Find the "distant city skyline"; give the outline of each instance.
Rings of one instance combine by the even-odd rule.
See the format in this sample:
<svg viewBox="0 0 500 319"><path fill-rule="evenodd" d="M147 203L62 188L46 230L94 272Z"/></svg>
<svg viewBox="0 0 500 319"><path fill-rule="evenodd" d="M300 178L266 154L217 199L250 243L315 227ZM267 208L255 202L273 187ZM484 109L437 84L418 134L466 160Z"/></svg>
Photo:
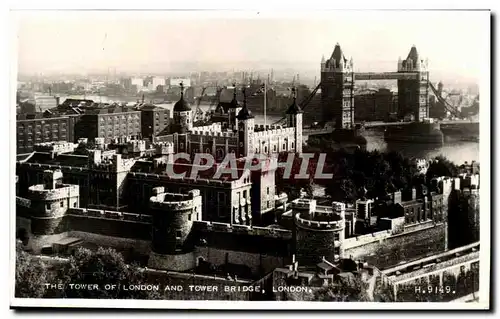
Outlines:
<svg viewBox="0 0 500 319"><path fill-rule="evenodd" d="M481 12L451 11L336 11L312 15L305 18L265 15L257 17L239 12L210 13L202 12L118 12L114 11L96 12L17 12L18 70L19 74L58 73L107 72L108 68L123 73L162 73L199 71L262 70L274 68L275 70L292 69L304 78L318 76L321 56L330 57L336 42L340 44L347 58L353 57L355 71L396 71L398 57L405 58L412 45L416 45L422 59L428 58L432 80L455 81L477 84L483 71L482 51L489 50L489 23Z"/></svg>

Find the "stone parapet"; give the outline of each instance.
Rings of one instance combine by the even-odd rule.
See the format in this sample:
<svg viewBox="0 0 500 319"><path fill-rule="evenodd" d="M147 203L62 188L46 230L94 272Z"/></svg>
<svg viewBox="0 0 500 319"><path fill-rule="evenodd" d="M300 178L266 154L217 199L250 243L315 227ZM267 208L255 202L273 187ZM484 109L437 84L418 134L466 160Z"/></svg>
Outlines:
<svg viewBox="0 0 500 319"><path fill-rule="evenodd" d="M152 217L148 215L142 215L130 213L126 213L113 211L98 210L94 209L78 208L69 208L67 214L68 215L81 216L85 216L95 218L110 219L127 221L132 222L146 223L150 224L152 221Z"/></svg>
<svg viewBox="0 0 500 319"><path fill-rule="evenodd" d="M193 225L194 230L232 233L249 235L276 238L287 239L291 239L293 233L289 230L266 227L251 226L243 225L233 225L225 223L212 222L208 221L195 221Z"/></svg>

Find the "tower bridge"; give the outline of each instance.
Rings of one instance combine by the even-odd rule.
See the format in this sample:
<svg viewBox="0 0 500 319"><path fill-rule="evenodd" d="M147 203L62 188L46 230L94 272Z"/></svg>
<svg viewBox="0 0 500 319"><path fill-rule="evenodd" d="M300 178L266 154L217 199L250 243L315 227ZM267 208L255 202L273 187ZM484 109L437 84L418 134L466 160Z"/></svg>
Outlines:
<svg viewBox="0 0 500 319"><path fill-rule="evenodd" d="M321 123L334 123L329 126L304 128L304 136L327 134L339 130L355 130L360 127L369 128L386 128L386 140L394 139L399 141L406 140L417 142L439 144L443 144L443 135L441 131L441 125L456 125L474 126L474 131L479 132L479 125L478 121L461 120L457 121L433 121L429 119L429 96L434 94L450 114L458 117L458 111L445 100L441 96L430 81L428 65L428 60L420 57L415 46L411 48L405 59L399 58L396 71L388 72L355 72L353 58L347 59L338 43L337 43L329 59L323 57L321 63L321 81L308 97L299 104L304 112L321 112ZM397 118L405 122L373 122L355 123L354 89L355 81L363 81L382 80L396 80L398 88L397 97L398 101ZM321 93L320 109L310 110L305 111L308 104L320 89ZM274 123L276 124L284 122L285 117Z"/></svg>
<svg viewBox="0 0 500 319"><path fill-rule="evenodd" d="M339 44L337 43L329 59L322 58L321 65L321 98L322 122L334 121L336 129L355 129L354 112L354 86L356 80L397 80L398 90L398 117L401 118L410 115L415 122L422 122L429 117L429 80L428 61L421 59L415 46L412 47L406 59L399 58L396 72L354 72L354 63L352 57L348 60Z"/></svg>

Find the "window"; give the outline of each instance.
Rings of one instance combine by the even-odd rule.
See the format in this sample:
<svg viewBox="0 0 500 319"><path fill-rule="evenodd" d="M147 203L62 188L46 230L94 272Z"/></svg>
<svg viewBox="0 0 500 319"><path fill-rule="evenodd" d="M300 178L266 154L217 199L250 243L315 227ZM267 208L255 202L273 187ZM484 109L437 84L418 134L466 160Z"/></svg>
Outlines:
<svg viewBox="0 0 500 319"><path fill-rule="evenodd" d="M291 143L291 148L294 148L294 142Z"/></svg>
<svg viewBox="0 0 500 319"><path fill-rule="evenodd" d="M46 209L51 209L51 204L49 203L47 204L46 205Z"/></svg>
<svg viewBox="0 0 500 319"><path fill-rule="evenodd" d="M77 207L77 202L74 202L73 207L77 208L75 207Z"/></svg>
<svg viewBox="0 0 500 319"><path fill-rule="evenodd" d="M271 194L270 193L270 189L271 188L267 187L267 195Z"/></svg>
<svg viewBox="0 0 500 319"><path fill-rule="evenodd" d="M64 207L64 202L62 202L64 201L60 202L60 207Z"/></svg>
<svg viewBox="0 0 500 319"><path fill-rule="evenodd" d="M176 231L176 239L180 239L182 235L181 231Z"/></svg>
<svg viewBox="0 0 500 319"><path fill-rule="evenodd" d="M285 150L286 148L286 144L283 144L283 148L281 149Z"/></svg>
<svg viewBox="0 0 500 319"><path fill-rule="evenodd" d="M246 199L247 197L247 192L245 189L243 192L243 198ZM245 181L246 183L246 178Z"/></svg>
<svg viewBox="0 0 500 319"><path fill-rule="evenodd" d="M191 221L192 219L192 214L188 214L188 221Z"/></svg>
<svg viewBox="0 0 500 319"><path fill-rule="evenodd" d="M276 152L277 151L277 147L275 144L273 147L273 151Z"/></svg>

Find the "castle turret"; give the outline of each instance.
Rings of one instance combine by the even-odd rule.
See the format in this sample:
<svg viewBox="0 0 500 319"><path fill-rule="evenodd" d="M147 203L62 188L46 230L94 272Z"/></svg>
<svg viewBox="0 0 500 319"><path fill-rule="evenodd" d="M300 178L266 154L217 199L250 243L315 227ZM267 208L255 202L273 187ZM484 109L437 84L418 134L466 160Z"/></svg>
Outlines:
<svg viewBox="0 0 500 319"><path fill-rule="evenodd" d="M175 104L173 110L173 117L175 126L178 131L177 133L184 133L192 129L193 124L192 121L192 112L191 108L188 103L184 98L184 86L182 82L180 84L181 92L181 96L179 100Z"/></svg>
<svg viewBox="0 0 500 319"><path fill-rule="evenodd" d="M46 170L43 174L43 178L44 184L34 185L29 188L29 192L27 197L30 201L31 223L31 233L34 235L49 235L58 234L65 231L62 222L64 216L69 208L79 207L79 185L62 184L62 178L63 176L61 170Z"/></svg>
<svg viewBox="0 0 500 319"><path fill-rule="evenodd" d="M153 196L150 200L150 211L153 217L152 246L152 251L149 259L148 266L152 268L179 271L185 271L195 268L194 243L193 236L191 232L193 222L201 220L201 216L202 198L199 190L192 190L184 194L165 193L163 187L158 187L153 190Z"/></svg>
<svg viewBox="0 0 500 319"><path fill-rule="evenodd" d="M292 88L293 102L289 107L286 113L287 121L287 127L295 127L295 135L294 135L296 147L295 151L301 153L302 151L302 144L303 144L302 140L303 112L299 105L297 104L296 97L297 92L295 88Z"/></svg>
<svg viewBox="0 0 500 319"><path fill-rule="evenodd" d="M238 102L236 96L237 96L236 87L236 83L233 83L234 89L233 94L233 98L230 103L229 110L229 127L234 130L238 130L238 123L237 116L239 112L241 109L241 107Z"/></svg>
<svg viewBox="0 0 500 319"><path fill-rule="evenodd" d="M247 156L255 153L254 144L254 132L255 124L254 117L251 112L247 107L246 92L245 88L243 88L243 105L242 109L238 112L237 119L239 122L238 126L239 128L239 150L240 156Z"/></svg>
<svg viewBox="0 0 500 319"><path fill-rule="evenodd" d="M345 235L344 231L345 223L345 203L334 202L331 210L320 211L315 208L316 201L307 199L299 199L292 202L292 209L300 210L295 214L294 218L296 230L296 236L295 241L297 257L300 265L314 265L319 262L324 258L332 263L338 261L343 257L344 253L342 245Z"/></svg>

